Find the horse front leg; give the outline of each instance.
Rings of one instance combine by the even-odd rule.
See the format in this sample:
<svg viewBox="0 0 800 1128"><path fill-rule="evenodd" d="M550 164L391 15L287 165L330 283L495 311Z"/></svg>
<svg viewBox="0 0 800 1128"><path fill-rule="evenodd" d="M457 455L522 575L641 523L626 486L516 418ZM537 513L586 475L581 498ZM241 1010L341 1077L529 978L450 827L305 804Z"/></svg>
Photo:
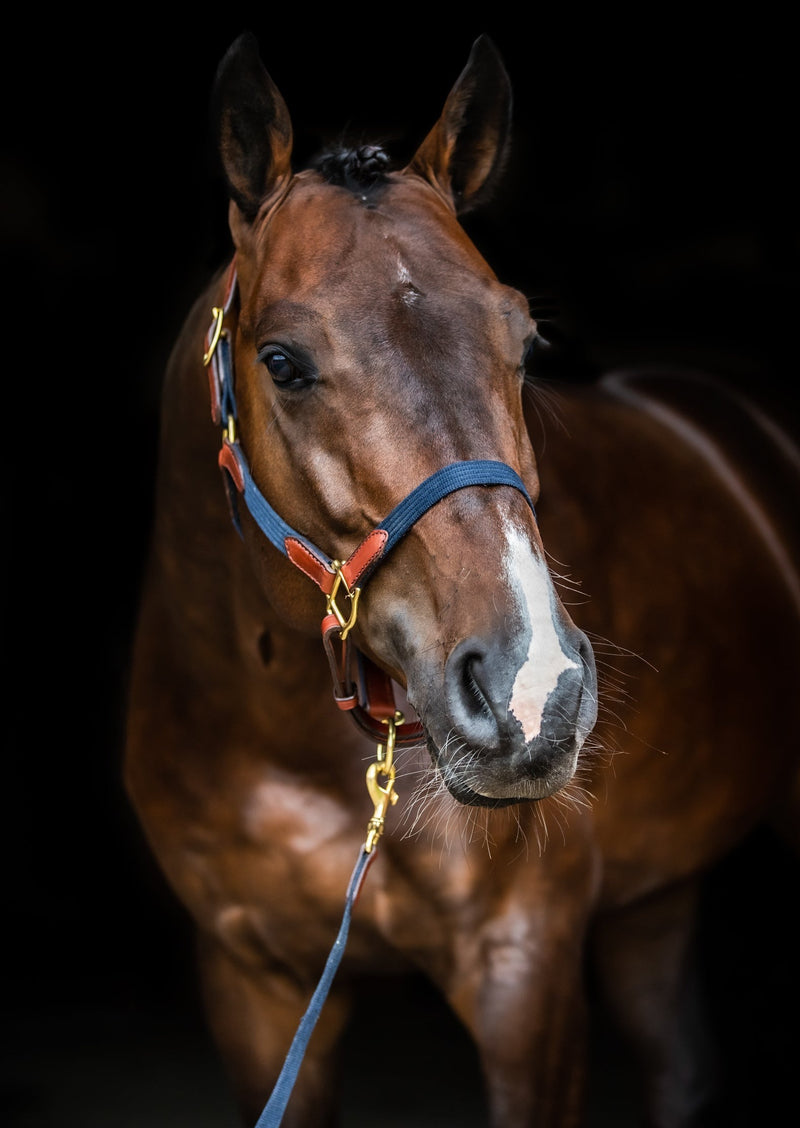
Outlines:
<svg viewBox="0 0 800 1128"><path fill-rule="evenodd" d="M251 1128L256 1123L280 1074L288 1051L313 990L300 985L287 972L244 963L231 956L217 940L202 936L199 947L201 980L207 1020L232 1086L244 1126ZM338 1124L336 1067L338 1042L350 1012L350 999L339 989L330 992L310 1039L282 1122L282 1128L333 1128Z"/></svg>
<svg viewBox="0 0 800 1128"><path fill-rule="evenodd" d="M587 1014L583 975L586 908L583 897L571 901L564 890L563 903L532 904L527 896L483 929L471 953L459 969L448 1001L474 1037L482 1065L492 1128L573 1128L581 1123L586 1072Z"/></svg>

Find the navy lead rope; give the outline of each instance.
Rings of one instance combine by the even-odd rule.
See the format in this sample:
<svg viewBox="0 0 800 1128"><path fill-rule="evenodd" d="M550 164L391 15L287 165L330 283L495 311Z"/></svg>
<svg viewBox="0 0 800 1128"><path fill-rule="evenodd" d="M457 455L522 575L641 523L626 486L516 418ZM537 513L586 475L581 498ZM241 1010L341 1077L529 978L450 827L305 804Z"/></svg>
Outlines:
<svg viewBox="0 0 800 1128"><path fill-rule="evenodd" d="M276 1128L280 1125L310 1038L320 1014L346 946L352 911L367 869L375 854L362 850L352 874L347 892L344 912L338 935L330 952L322 975L296 1033L273 1091L254 1128Z"/></svg>

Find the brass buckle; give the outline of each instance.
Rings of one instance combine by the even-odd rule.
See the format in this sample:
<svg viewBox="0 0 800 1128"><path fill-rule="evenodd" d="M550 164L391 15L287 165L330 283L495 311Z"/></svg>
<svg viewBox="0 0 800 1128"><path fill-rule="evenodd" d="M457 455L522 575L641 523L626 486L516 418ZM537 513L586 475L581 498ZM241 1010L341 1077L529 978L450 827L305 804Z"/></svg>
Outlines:
<svg viewBox="0 0 800 1128"><path fill-rule="evenodd" d="M235 444L237 442L236 423L234 416L230 414L228 416L227 426L223 430L223 441L226 441L231 444Z"/></svg>
<svg viewBox="0 0 800 1128"><path fill-rule="evenodd" d="M358 608L358 602L361 590L359 587L350 588L342 572L343 561L332 560L331 565L335 573L335 580L331 591L327 598L327 613L333 613L340 626L340 636L343 642L356 623ZM346 618L336 603L336 597L341 585L344 585L345 593L350 602L349 616Z"/></svg>

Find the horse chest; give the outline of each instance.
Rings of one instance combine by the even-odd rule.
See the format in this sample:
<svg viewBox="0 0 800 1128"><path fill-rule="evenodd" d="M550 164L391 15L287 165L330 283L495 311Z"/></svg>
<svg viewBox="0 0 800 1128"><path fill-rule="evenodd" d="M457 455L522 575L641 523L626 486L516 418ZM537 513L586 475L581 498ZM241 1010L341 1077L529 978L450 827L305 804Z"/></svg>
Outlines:
<svg viewBox="0 0 800 1128"><path fill-rule="evenodd" d="M267 776L240 793L234 818L226 833L215 834L215 846L194 862L202 867L205 903L199 912L207 927L239 961L255 967L280 965L299 979L317 974L329 951L341 922L349 879L365 837L369 801L365 791L363 804L347 803L307 786L301 787L288 780ZM445 979L453 962L457 937L464 934L464 918L472 922L489 913L484 867L462 850L446 852L392 834L391 828L378 848L354 910L346 960L354 969L383 971L411 963Z"/></svg>
<svg viewBox="0 0 800 1128"><path fill-rule="evenodd" d="M353 807L334 795L276 773L266 773L258 780L240 780L229 789L226 808L219 808L215 824L187 837L181 884L196 907L196 913L205 929L215 935L238 961L254 966L278 962L300 975L324 961L341 921L349 879L365 837L370 804L365 790L361 818L353 818ZM368 897L369 909L360 903L348 951L357 961L369 963L379 937L375 896ZM378 874L376 888L381 885L381 857L371 869Z"/></svg>

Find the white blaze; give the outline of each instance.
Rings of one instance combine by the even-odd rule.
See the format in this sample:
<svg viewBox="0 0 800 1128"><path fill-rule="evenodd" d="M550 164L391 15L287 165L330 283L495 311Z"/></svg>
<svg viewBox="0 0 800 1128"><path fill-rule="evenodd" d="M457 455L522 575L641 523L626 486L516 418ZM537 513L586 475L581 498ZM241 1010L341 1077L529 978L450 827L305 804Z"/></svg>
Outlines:
<svg viewBox="0 0 800 1128"><path fill-rule="evenodd" d="M578 667L578 663L570 659L563 650L554 619L552 582L546 564L534 555L529 542L509 522L506 527L507 550L504 559L506 577L510 588L519 594L523 619L530 623L531 637L526 657L515 678L509 708L522 726L526 741L530 741L540 732L542 716L547 698L556 687L560 674L569 669Z"/></svg>
<svg viewBox="0 0 800 1128"><path fill-rule="evenodd" d="M419 300L421 294L412 281L410 272L403 260L399 256L397 260L398 272L398 280L401 300L407 305L412 306Z"/></svg>

